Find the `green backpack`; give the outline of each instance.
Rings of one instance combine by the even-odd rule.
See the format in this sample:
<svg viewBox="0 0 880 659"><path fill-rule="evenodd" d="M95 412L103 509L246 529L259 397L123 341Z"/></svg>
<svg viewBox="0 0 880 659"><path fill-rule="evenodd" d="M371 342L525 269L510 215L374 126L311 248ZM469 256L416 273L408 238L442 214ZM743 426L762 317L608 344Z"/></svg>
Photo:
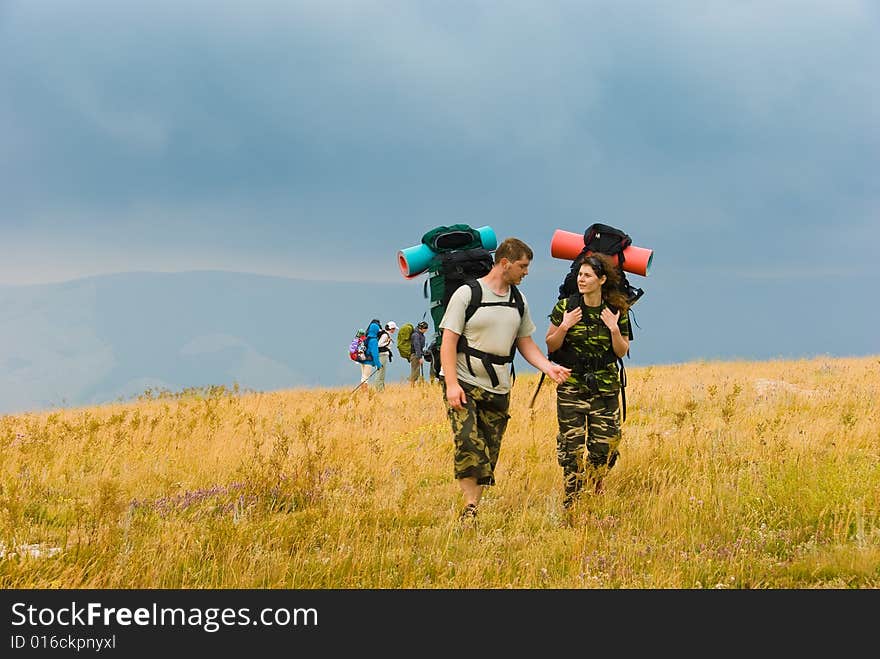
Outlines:
<svg viewBox="0 0 880 659"><path fill-rule="evenodd" d="M397 346L400 356L404 359L408 361L412 354L412 350L411 337L414 330L414 327L412 323L406 323L399 328L397 335Z"/></svg>
<svg viewBox="0 0 880 659"><path fill-rule="evenodd" d="M493 257L491 251L482 247L479 231L463 223L449 226L440 226L426 233L421 240L436 253L429 263L424 295L430 300L430 312L435 330L430 359L435 376L439 377L440 363L439 353L442 340L440 325L450 298L456 289L467 284L471 290L471 300L465 312L465 323L481 306L494 305L504 305L516 307L521 317L524 312L524 304L521 294L515 286L511 286L510 300L506 303L482 303L482 288L475 280L488 274L493 266ZM493 386L497 386L498 379L492 364L512 364L516 348L514 343L508 355L492 355L469 347L463 334L459 339L457 350L466 354L469 366L472 357L482 360Z"/></svg>
<svg viewBox="0 0 880 659"><path fill-rule="evenodd" d="M466 224L456 224L449 226L439 226L425 233L422 238L422 243L428 246L436 254L429 263L428 278L425 283L424 297L430 300L429 310L435 331L434 338L438 354L442 334L439 325L444 315L449 299L454 291L468 280L484 276L488 273L494 263L491 252L483 248L479 232ZM436 367L439 369L439 358Z"/></svg>

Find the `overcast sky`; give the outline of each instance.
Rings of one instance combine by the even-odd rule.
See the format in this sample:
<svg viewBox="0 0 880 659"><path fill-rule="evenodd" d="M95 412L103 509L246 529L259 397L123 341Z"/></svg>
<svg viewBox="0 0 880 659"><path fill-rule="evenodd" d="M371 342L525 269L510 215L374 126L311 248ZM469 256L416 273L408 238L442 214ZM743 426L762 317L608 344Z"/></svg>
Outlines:
<svg viewBox="0 0 880 659"><path fill-rule="evenodd" d="M531 278L558 279L565 266L548 255L555 228L579 232L595 221L622 227L638 245L655 249L654 274L670 277L742 277L775 283L821 277L874 277L880 242L880 3L864 1L779 1L439 2L153 0L149 2L0 0L0 285L40 283L129 270L168 271L215 269L315 279L402 281L395 255L436 225L464 222L524 238L536 251Z"/></svg>

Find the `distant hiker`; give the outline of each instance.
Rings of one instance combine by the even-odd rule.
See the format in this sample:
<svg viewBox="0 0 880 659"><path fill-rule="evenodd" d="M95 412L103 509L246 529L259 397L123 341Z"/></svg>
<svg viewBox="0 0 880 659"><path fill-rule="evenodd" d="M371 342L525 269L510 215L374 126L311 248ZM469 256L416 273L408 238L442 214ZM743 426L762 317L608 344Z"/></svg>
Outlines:
<svg viewBox="0 0 880 659"><path fill-rule="evenodd" d="M570 509L587 482L599 493L602 489L603 478L616 462L621 438L619 397L620 381L617 360L625 355L629 348L629 302L619 288L619 271L609 257L597 253L582 257L577 276L578 293L558 301L552 309L546 340L548 350L558 361L571 369L570 377L556 388L558 429L557 444L557 461L563 471L564 507Z"/></svg>
<svg viewBox="0 0 880 659"><path fill-rule="evenodd" d="M460 516L462 521L474 521L484 487L495 484L494 472L509 417L511 378L510 368L516 349L532 365L558 383L564 382L571 373L570 369L551 362L542 353L530 335L536 330L525 298L516 287L527 274L533 255L531 248L519 239L509 237L499 245L494 255L494 264L486 275L476 280L482 295L479 307L467 315L472 298L471 285L461 285L452 295L440 324L443 330L440 349L441 377L446 405L454 438L454 473L464 498L465 507Z"/></svg>
<svg viewBox="0 0 880 659"><path fill-rule="evenodd" d="M372 375L380 369L381 365L378 347L378 336L382 329L381 323L379 319L372 319L368 325L366 332L366 359L361 363L361 377L360 384L364 385Z"/></svg>
<svg viewBox="0 0 880 659"><path fill-rule="evenodd" d="M427 322L423 320L418 323L410 338L411 350L409 358L411 368L410 379L411 386L415 386L416 383L424 380L422 372L422 367L424 363L424 354L426 346L425 334L429 326Z"/></svg>
<svg viewBox="0 0 880 659"><path fill-rule="evenodd" d="M397 324L393 321L388 321L383 328L378 334L377 338L378 354L380 363L378 372L375 377L374 387L376 391L382 392L385 387L385 381L388 365L392 360L393 333L397 331Z"/></svg>

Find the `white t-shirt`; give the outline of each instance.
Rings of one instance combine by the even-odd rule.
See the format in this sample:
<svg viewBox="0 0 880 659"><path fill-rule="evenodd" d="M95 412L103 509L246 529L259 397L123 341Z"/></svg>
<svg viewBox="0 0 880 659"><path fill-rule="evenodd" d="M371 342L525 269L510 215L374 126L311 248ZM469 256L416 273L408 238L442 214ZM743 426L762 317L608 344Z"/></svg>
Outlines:
<svg viewBox="0 0 880 659"><path fill-rule="evenodd" d="M470 287L463 285L452 294L439 327L464 335L471 347L492 354L503 356L510 354L511 348L518 338L531 336L536 327L530 315L528 303L523 294L524 312L521 319L516 306L497 306L479 307L465 326L464 315L470 300ZM494 388L480 358L470 357L470 365L474 372L473 376L468 367L468 359L464 353L458 353L457 358L457 377L459 381L475 385L492 392L504 394L510 391L510 364L492 364L500 383ZM502 296L496 295L481 279L477 279L482 289L482 302L506 302L511 299L509 292Z"/></svg>

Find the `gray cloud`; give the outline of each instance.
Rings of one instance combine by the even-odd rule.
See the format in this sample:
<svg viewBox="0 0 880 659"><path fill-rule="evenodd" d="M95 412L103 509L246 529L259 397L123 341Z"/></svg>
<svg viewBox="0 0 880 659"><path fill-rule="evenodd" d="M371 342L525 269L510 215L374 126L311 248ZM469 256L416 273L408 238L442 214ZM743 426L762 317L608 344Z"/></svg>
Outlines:
<svg viewBox="0 0 880 659"><path fill-rule="evenodd" d="M844 249L850 268L863 268L876 252L878 192L874 177L878 157L878 14L872 3L582 2L521 3L345 2L162 2L143 4L86 1L78 3L6 2L0 19L0 139L8 147L0 187L7 209L0 220L19 247L0 281L37 280L55 268L60 276L124 269L223 268L316 277L333 261L338 271L390 280L397 276L393 255L434 225L465 221L525 237L543 254L555 227L578 231L595 220L623 226L670 267L756 267L767 258L759 251L769 245L784 271L801 271L806 261L836 266ZM536 262L533 275L553 277L558 263ZM849 232L842 239L829 232L829 226Z"/></svg>

